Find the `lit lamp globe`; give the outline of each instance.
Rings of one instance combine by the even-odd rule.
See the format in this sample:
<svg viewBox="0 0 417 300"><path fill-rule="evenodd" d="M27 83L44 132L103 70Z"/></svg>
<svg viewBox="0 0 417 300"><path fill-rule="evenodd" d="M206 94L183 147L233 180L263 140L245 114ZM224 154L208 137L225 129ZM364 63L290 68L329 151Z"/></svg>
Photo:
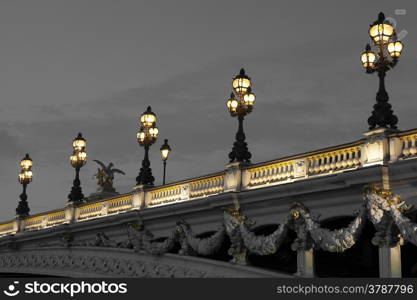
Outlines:
<svg viewBox="0 0 417 300"><path fill-rule="evenodd" d="M139 143L139 144L143 144L145 140L146 136L145 132L143 131L139 131L137 134L137 139Z"/></svg>
<svg viewBox="0 0 417 300"><path fill-rule="evenodd" d="M140 120L140 121L144 126L149 127L153 126L153 125L156 121L156 115L151 111L151 107L149 106L148 106L146 111L141 115Z"/></svg>
<svg viewBox="0 0 417 300"><path fill-rule="evenodd" d="M361 56L361 61L364 68L370 69L374 67L375 65L376 56L374 52L372 52L369 44L368 43L365 49L365 53L364 51Z"/></svg>
<svg viewBox="0 0 417 300"><path fill-rule="evenodd" d="M33 163L33 162L27 153L26 156L21 160L20 165L23 170L28 170L32 167Z"/></svg>
<svg viewBox="0 0 417 300"><path fill-rule="evenodd" d="M22 184L27 184L31 182L33 177L33 174L31 170L22 170L20 174L19 175L19 182Z"/></svg>
<svg viewBox="0 0 417 300"><path fill-rule="evenodd" d="M404 46L403 45L400 41L396 41L388 43L387 48L389 53L391 57L396 58L400 57L402 51Z"/></svg>
<svg viewBox="0 0 417 300"><path fill-rule="evenodd" d="M255 94L253 94L250 87L249 87L246 94L244 96L244 100L247 106L249 107L253 107L254 102L256 97L255 98Z"/></svg>
<svg viewBox="0 0 417 300"><path fill-rule="evenodd" d="M159 130L158 129L156 126L152 126L154 127L149 128L149 133L152 139L155 140L156 140Z"/></svg>
<svg viewBox="0 0 417 300"><path fill-rule="evenodd" d="M78 136L73 140L73 144L72 145L74 150L77 151L83 151L85 149L86 145L86 140L83 138L81 133L78 133Z"/></svg>
<svg viewBox="0 0 417 300"><path fill-rule="evenodd" d="M232 93L229 100L227 102L227 106L231 114L233 114L237 112L237 110L239 103L235 98L234 94Z"/></svg>
<svg viewBox="0 0 417 300"><path fill-rule="evenodd" d="M374 22L371 26L369 30L369 34L372 39L375 43L376 44L387 44L389 41L394 32L394 28L393 27L389 22L385 21L385 15L381 12L378 16L378 20Z"/></svg>
<svg viewBox="0 0 417 300"><path fill-rule="evenodd" d="M168 139L165 139L163 144L160 149L161 153L161 157L163 161L166 161L168 158L169 154L171 150L170 146L168 144Z"/></svg>
<svg viewBox="0 0 417 300"><path fill-rule="evenodd" d="M87 156L86 152L82 151L74 151L72 155L70 157L70 161L71 165L75 168L79 168L85 165L86 164Z"/></svg>
<svg viewBox="0 0 417 300"><path fill-rule="evenodd" d="M232 86L235 92L239 94L245 94L250 86L251 86L250 78L246 75L244 70L243 67L240 71L239 75L238 75L234 78L232 82Z"/></svg>

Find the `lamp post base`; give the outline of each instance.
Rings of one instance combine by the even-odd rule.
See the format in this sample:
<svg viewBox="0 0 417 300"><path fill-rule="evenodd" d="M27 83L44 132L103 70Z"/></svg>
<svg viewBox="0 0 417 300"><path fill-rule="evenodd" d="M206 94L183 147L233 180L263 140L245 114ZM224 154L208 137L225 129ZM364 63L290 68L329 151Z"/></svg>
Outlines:
<svg viewBox="0 0 417 300"><path fill-rule="evenodd" d="M27 200L26 187L27 189L27 183L23 183L22 186L23 186L23 190L21 195L20 196L20 200L16 209L16 213L18 218L20 218L20 219L28 216L30 211Z"/></svg>
<svg viewBox="0 0 417 300"><path fill-rule="evenodd" d="M233 145L232 151L229 153L230 163L235 162L239 162L250 163L251 154L248 149L247 144L245 141L246 137L244 132L243 129L243 124L244 116L239 115L238 117L239 125L238 131L236 134L236 140Z"/></svg>
<svg viewBox="0 0 417 300"><path fill-rule="evenodd" d="M79 178L79 173L80 169L78 166L76 169L76 176L73 182L73 186L72 186L70 194L68 196L68 202L79 203L83 202L84 196L82 192L81 185Z"/></svg>

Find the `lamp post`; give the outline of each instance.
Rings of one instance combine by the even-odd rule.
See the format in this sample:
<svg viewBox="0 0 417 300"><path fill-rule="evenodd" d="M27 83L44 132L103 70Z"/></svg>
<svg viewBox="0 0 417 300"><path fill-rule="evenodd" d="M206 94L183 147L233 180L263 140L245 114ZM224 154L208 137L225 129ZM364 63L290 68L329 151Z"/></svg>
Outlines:
<svg viewBox="0 0 417 300"><path fill-rule="evenodd" d="M153 185L155 179L152 174L152 171L150 167L149 154L148 156L150 146L156 141L158 133L158 129L156 126L156 115L152 111L150 106L148 106L146 111L141 115L140 120L140 124L141 124L139 132L137 134L137 139L140 146L144 147L145 154L139 174L136 178L137 185Z"/></svg>
<svg viewBox="0 0 417 300"><path fill-rule="evenodd" d="M232 81L233 92L231 94L230 98L227 102L227 106L232 117L237 117L238 121L238 130L236 134L236 141L234 142L232 150L229 154L230 162L243 162L250 163L251 154L248 150L247 144L245 141L246 137L243 128L244 117L252 111L255 99L255 95L252 93L251 82L250 78L245 74L245 70L242 68L237 76Z"/></svg>
<svg viewBox="0 0 417 300"><path fill-rule="evenodd" d="M85 151L86 144L86 140L83 138L80 132L77 137L74 139L72 144L73 148L73 152L70 158L70 163L75 169L76 174L73 183L70 194L68 196L68 202L77 203L81 203L84 197L82 192L81 185L79 177L80 168L85 165L87 161L87 155Z"/></svg>
<svg viewBox="0 0 417 300"><path fill-rule="evenodd" d="M160 149L161 153L161 157L163 162L163 185L165 185L166 173L166 164L169 154L171 150L170 146L168 144L168 139L165 139L163 144Z"/></svg>
<svg viewBox="0 0 417 300"><path fill-rule="evenodd" d="M29 154L25 154L27 155L20 161L21 171L19 175L18 180L22 185L23 189L22 193L20 195L20 200L16 209L16 211L18 218L23 218L28 216L30 211L27 200L27 196L26 192L27 186L32 180L33 176L32 170L31 170L33 163L32 159L29 156Z"/></svg>
<svg viewBox="0 0 417 300"><path fill-rule="evenodd" d="M396 65L403 49L403 45L397 38L393 25L387 20L385 20L385 16L382 12L378 14L378 18L374 23L370 25L369 34L377 49L377 53L372 52L369 44L366 45L365 52L362 53L361 58L362 64L367 73L372 73L377 72L379 79L379 88L376 97L377 103L374 105L372 114L368 119L369 129L371 130L377 127L397 129L398 118L393 113L391 106L388 102L389 98L388 94L385 89L385 79L386 73Z"/></svg>

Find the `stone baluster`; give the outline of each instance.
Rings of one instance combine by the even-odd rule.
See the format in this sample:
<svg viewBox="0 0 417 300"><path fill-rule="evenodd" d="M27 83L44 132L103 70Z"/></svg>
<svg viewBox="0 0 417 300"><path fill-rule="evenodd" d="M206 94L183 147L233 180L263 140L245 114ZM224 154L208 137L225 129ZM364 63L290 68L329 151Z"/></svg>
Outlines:
<svg viewBox="0 0 417 300"><path fill-rule="evenodd" d="M416 144L416 140L415 137L412 137L411 139L410 154L411 155L415 155L417 152Z"/></svg>
<svg viewBox="0 0 417 300"><path fill-rule="evenodd" d="M406 157L410 155L409 142L410 141L406 138L404 138L403 143L403 149L402 153L404 157Z"/></svg>

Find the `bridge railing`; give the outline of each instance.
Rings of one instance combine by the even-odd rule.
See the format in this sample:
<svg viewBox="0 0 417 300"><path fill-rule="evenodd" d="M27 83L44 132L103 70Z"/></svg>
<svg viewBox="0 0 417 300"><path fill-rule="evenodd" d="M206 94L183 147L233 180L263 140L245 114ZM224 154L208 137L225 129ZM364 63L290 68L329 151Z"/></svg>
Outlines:
<svg viewBox="0 0 417 300"><path fill-rule="evenodd" d="M400 158L404 158L403 159L415 157L417 154L417 132L411 131L409 132L404 132L398 135L399 142L401 151L400 156Z"/></svg>
<svg viewBox="0 0 417 300"><path fill-rule="evenodd" d="M137 186L132 192L114 197L78 205L68 205L64 208L35 215L22 219L11 220L0 224L0 237L15 234L22 231L34 231L64 224L81 222L135 210L151 208L163 205L169 205L181 202L190 201L232 191L237 192L290 183L302 180L346 172L373 165L394 163L399 160L417 159L417 129L400 132L391 132L381 129L366 133L363 139L350 143L266 162L249 165L234 163L227 165L224 171L196 178L180 181L157 187Z"/></svg>
<svg viewBox="0 0 417 300"><path fill-rule="evenodd" d="M312 177L325 175L352 170L361 167L364 163L362 159L362 152L361 145L365 142L359 141L349 144L343 145L301 155L293 156L278 160L244 167L243 170L243 189L250 189L288 183Z"/></svg>
<svg viewBox="0 0 417 300"><path fill-rule="evenodd" d="M145 194L145 202L144 207L150 207L172 203L181 201L185 201L198 198L210 196L223 192L224 188L224 172L220 172L195 179L187 180L166 186L151 188Z"/></svg>

